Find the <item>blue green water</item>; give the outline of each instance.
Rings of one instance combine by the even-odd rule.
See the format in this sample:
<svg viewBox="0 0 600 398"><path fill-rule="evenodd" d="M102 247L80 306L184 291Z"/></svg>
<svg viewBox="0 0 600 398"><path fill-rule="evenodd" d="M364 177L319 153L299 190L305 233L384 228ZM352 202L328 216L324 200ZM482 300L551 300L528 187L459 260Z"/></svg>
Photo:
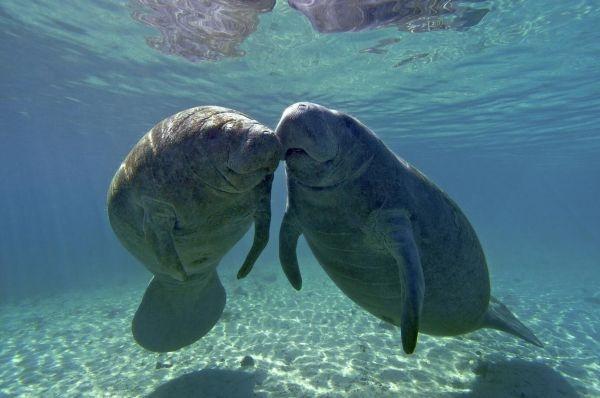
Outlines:
<svg viewBox="0 0 600 398"><path fill-rule="evenodd" d="M68 330L92 333L78 324L78 316L62 319L59 330L48 313L48 302L86 301L86 293L118 300L123 293L123 314L112 316L123 323L124 344L134 345L126 326L150 274L123 249L109 227L105 205L107 187L120 162L141 136L158 121L185 108L200 105L221 105L242 111L273 128L287 105L305 100L351 113L372 129L393 150L417 167L453 197L473 223L488 257L494 289L524 297L513 304L533 322L536 333L549 348L541 355L533 349L520 348L524 363L541 363L573 389L561 396L600 396L600 192L600 3L590 0L563 2L505 0L474 2L474 7L490 10L477 25L469 28L411 32L391 26L367 31L324 34L315 31L306 17L279 0L273 10L255 15L256 28L229 53L210 61L170 54L150 46L161 33L133 17L140 5L118 0L75 1L30 1L4 0L0 5L0 293L1 342L22 332L18 314L31 312L42 319L38 338ZM44 396L48 380L68 380L52 366L46 379L17 378L12 375L33 372L40 364L33 359L28 369L15 360L25 350L35 359L52 350L52 341L34 350L26 338L0 354L0 396ZM65 395L142 396L181 374L146 379L146 390L123 383L121 390L110 390L111 379L89 371L90 384L64 390ZM275 238L255 266L277 276L283 298L298 294L282 282L277 258ZM272 236L276 237L285 202L285 181L281 166L274 182ZM224 259L219 271L234 274L251 242L250 234ZM327 396L325 389L280 390L264 388L266 396ZM236 357L232 362L189 364L187 370L220 367L221 371L237 371ZM354 396L391 396L395 391L365 387ZM423 396L443 395L442 381L419 389ZM278 341L277 326L264 327L269 341ZM118 355L119 348L98 351L96 359ZM81 357L73 356L73 376L83 371ZM285 313L307 304L286 301ZM302 243L301 256L307 264L314 260ZM544 307L545 294L554 295L555 305ZM411 385L411 380L386 380L396 386ZM327 277L314 267L314 284ZM277 385L277 373L269 373L267 385ZM478 385L467 383L456 390L475 391ZM254 302L251 294L240 296L243 304ZM349 306L339 292L332 290L332 296ZM371 363L369 367L376 375L381 363ZM50 396L61 396L61 387L54 387ZM544 377L532 378L532 384L544 384ZM311 319L304 319L302 327L311 328ZM307 373L303 386L316 378ZM329 355L322 362L335 362Z"/></svg>

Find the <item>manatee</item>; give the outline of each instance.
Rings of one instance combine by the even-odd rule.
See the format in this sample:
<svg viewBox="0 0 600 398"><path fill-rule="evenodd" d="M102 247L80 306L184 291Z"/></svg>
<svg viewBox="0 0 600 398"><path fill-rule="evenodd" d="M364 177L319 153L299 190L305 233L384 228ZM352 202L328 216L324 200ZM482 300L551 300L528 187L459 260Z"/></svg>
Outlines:
<svg viewBox="0 0 600 398"><path fill-rule="evenodd" d="M425 0L408 1L404 0L287 0L290 6L306 16L315 30L322 33L328 33L369 30L385 27L394 26L401 30L416 32L453 29L458 30L464 30L479 23L489 10L481 7L476 8L467 6L470 1L463 1L459 2L452 0L441 2Z"/></svg>
<svg viewBox="0 0 600 398"><path fill-rule="evenodd" d="M490 281L485 257L475 231L456 203L415 168L396 155L372 132L358 120L346 114L311 103L296 103L285 110L276 129L285 159L288 189L288 202L280 230L279 254L284 273L294 288L300 290L302 283L296 252L297 241L302 234L318 262L343 293L364 309L384 321L400 327L403 350L407 353L414 352L419 332L439 336L455 336L483 328L493 328L507 332L538 346L543 345L504 305L490 295Z"/></svg>
<svg viewBox="0 0 600 398"><path fill-rule="evenodd" d="M239 273L246 275L268 242L271 213L270 198L273 174L281 158L279 141L270 129L234 110L213 106L203 106L182 111L158 123L136 144L120 166L110 185L107 201L110 224L121 243L154 275L133 318L132 327L133 337L143 348L158 352L173 351L193 343L210 331L221 316L225 303L225 291L215 270L221 259L254 223L254 241Z"/></svg>

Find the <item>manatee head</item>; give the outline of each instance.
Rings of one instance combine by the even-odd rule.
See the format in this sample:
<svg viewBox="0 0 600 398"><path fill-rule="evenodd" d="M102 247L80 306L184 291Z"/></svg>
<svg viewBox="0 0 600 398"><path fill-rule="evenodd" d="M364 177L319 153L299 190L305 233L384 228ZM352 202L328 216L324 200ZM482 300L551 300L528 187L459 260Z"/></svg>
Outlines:
<svg viewBox="0 0 600 398"><path fill-rule="evenodd" d="M340 184L364 170L372 158L372 154L365 139L365 135L373 135L366 127L353 117L338 111L329 109L321 105L305 102L301 102L290 106L285 110L277 126L276 133L281 143L288 174L303 184L312 187L326 187Z"/></svg>
<svg viewBox="0 0 600 398"><path fill-rule="evenodd" d="M188 163L195 176L208 185L218 190L227 192L236 193L249 191L261 182L265 177L275 171L281 158L281 147L277 137L271 130L258 122L231 110L225 110L213 114L208 118L201 120L201 126L196 126L196 133L188 151Z"/></svg>

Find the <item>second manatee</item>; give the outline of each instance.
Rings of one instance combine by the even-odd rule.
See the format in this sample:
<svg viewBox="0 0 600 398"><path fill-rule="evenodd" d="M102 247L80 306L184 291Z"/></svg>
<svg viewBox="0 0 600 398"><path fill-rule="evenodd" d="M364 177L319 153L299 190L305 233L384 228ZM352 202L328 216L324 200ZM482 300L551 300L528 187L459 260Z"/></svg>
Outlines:
<svg viewBox="0 0 600 398"><path fill-rule="evenodd" d="M454 201L416 169L395 154L367 127L349 115L311 103L298 103L285 109L276 130L284 153L288 186L288 203L280 231L280 260L287 278L296 289L300 289L302 282L296 256L297 239L303 235L319 263L335 283L348 297L375 316L401 328L402 345L405 353L413 353L419 332L443 336L457 335L487 327L505 331L541 347L539 340L502 303L490 296L490 281L484 253L472 226Z"/></svg>

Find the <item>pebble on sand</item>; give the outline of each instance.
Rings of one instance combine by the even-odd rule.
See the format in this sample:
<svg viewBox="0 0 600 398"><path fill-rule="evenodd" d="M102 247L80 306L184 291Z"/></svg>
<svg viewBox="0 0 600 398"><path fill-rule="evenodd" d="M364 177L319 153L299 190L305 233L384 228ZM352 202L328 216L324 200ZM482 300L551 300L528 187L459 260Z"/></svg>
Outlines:
<svg viewBox="0 0 600 398"><path fill-rule="evenodd" d="M240 366L243 368L251 367L255 365L255 361L252 357L247 355L248 356L244 356L244 357L241 361Z"/></svg>

